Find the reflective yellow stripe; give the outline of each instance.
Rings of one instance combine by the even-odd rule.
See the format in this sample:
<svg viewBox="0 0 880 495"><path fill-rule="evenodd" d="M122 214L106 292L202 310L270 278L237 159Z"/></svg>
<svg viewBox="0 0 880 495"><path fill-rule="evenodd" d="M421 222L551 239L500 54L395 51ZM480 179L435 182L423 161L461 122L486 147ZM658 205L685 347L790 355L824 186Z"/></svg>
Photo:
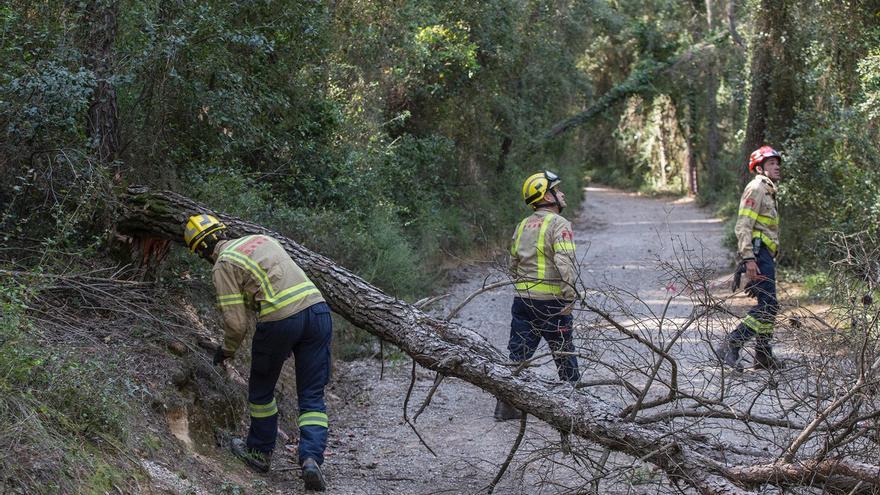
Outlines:
<svg viewBox="0 0 880 495"><path fill-rule="evenodd" d="M560 286L544 282L518 282L514 285L516 289L522 291L544 293L558 295L562 292Z"/></svg>
<svg viewBox="0 0 880 495"><path fill-rule="evenodd" d="M219 296L217 298L218 303L220 307L236 305L245 303L245 299L244 295L239 293L240 294L234 294Z"/></svg>
<svg viewBox="0 0 880 495"><path fill-rule="evenodd" d="M321 292L308 280L283 290L277 294L271 284L268 276L259 263L247 256L233 250L254 236L249 236L236 241L222 252L220 257L231 261L244 268L252 274L260 284L265 300L260 302L259 316L265 316L302 299L309 295ZM220 301L221 306L241 303L245 302L244 296L238 295L242 299L237 299L233 302L230 295L223 298L230 297L229 301Z"/></svg>
<svg viewBox="0 0 880 495"><path fill-rule="evenodd" d="M516 236L510 252L512 256L515 256L518 249L522 233L527 222L528 216L520 223L518 227Z"/></svg>
<svg viewBox="0 0 880 495"><path fill-rule="evenodd" d="M767 334L772 333L774 327L773 323L764 323L758 320L751 315L747 315L743 320L743 324L754 331L759 334Z"/></svg>
<svg viewBox="0 0 880 495"><path fill-rule="evenodd" d="M537 279L541 280L545 278L546 263L544 250L545 234L551 220L554 215L552 214L547 214L544 218L539 233L537 244Z"/></svg>
<svg viewBox="0 0 880 495"><path fill-rule="evenodd" d="M752 238L760 238L763 242L774 255L777 251L777 244L772 240L767 235L760 231L754 230L752 233Z"/></svg>
<svg viewBox="0 0 880 495"><path fill-rule="evenodd" d="M259 282L267 298L273 298L275 295L274 290L271 285L268 276L262 268L252 259L242 254L237 252L227 250L221 253L221 258L227 258L232 260L253 274Z"/></svg>
<svg viewBox="0 0 880 495"><path fill-rule="evenodd" d="M555 252L572 252L576 250L575 242L569 241L564 241L562 242L558 242L553 244L553 248Z"/></svg>
<svg viewBox="0 0 880 495"><path fill-rule="evenodd" d="M754 211L749 209L742 208L738 210L740 216L746 216L755 219L759 223L770 226L774 225L778 225L778 218L769 217L761 215Z"/></svg>
<svg viewBox="0 0 880 495"><path fill-rule="evenodd" d="M250 409L250 413L251 417L258 418L263 418L272 416L278 413L277 405L274 397L271 402L267 404L259 404L249 403Z"/></svg>
<svg viewBox="0 0 880 495"><path fill-rule="evenodd" d="M259 313L260 316L264 316L280 309L288 305L303 299L307 296L313 294L320 293L318 289L309 281L305 281L282 291L275 297L261 302L261 307Z"/></svg>
<svg viewBox="0 0 880 495"><path fill-rule="evenodd" d="M300 415L298 419L298 423L300 427L307 426L318 426L328 428L328 417L326 413L314 411L315 412L307 412Z"/></svg>

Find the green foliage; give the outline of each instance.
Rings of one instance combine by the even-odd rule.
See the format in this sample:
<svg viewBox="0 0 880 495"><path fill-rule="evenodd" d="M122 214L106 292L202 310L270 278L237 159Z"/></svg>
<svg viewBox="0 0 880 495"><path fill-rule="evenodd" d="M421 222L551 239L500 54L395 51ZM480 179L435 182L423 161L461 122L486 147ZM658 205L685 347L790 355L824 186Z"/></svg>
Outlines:
<svg viewBox="0 0 880 495"><path fill-rule="evenodd" d="M38 62L33 70L4 82L2 86L4 98L0 100L0 111L6 124L5 129L7 138L11 141L5 145L16 148L26 142L55 143L56 148L60 142L78 144L85 140L84 131L80 117L87 110L95 82L94 74L81 66L73 69L61 65L58 61L51 60Z"/></svg>
<svg viewBox="0 0 880 495"><path fill-rule="evenodd" d="M858 67L858 71L861 81L861 88L865 99L860 103L860 108L866 115L868 119L877 120L880 116L880 48L873 48L866 57L859 62Z"/></svg>
<svg viewBox="0 0 880 495"><path fill-rule="evenodd" d="M794 128L796 137L786 143L785 179L780 187L781 208L784 224L782 241L789 263L820 263L829 258L836 248L830 241L834 233L866 232L876 237L880 223L880 165L877 161L878 149L874 132L860 114L852 109L841 109L837 112L802 116Z"/></svg>
<svg viewBox="0 0 880 495"><path fill-rule="evenodd" d="M804 276L803 280L805 292L810 299L818 301L828 301L833 297L834 289L827 273L825 272L820 272L816 273L812 273Z"/></svg>
<svg viewBox="0 0 880 495"><path fill-rule="evenodd" d="M91 450L94 440L122 446L128 440L129 410L122 387L116 382L117 373L106 364L83 360L72 353L49 349L38 343L39 336L25 313L34 288L27 289L8 278L0 286L0 422L0 449L19 452L16 457L0 456L0 468L23 493L57 493L61 492L104 493L131 475ZM34 459L38 459L43 468L28 472Z"/></svg>
<svg viewBox="0 0 880 495"><path fill-rule="evenodd" d="M100 78L90 68L86 5L51 0L37 4L11 4L1 8L0 139L0 221L7 236L45 239L45 248L95 252L109 222L111 187L137 181L178 190L218 208L276 228L333 257L395 294L412 298L430 289L437 260L446 254L504 242L520 214L518 191L523 176L545 167L561 173L574 204L585 174L628 189L685 193L688 163L699 173L701 201L722 204L739 196L740 147L747 109L749 53L734 45L720 22L710 32L702 5L667 1L550 3L501 0L434 2L418 0L390 8L381 2L211 1L194 4L129 0L120 4L109 82L117 92L120 141L117 163L97 161L87 116ZM768 135L783 136L788 182L782 189L785 258L795 264L823 258L818 246L831 230L873 229L877 218L875 162L880 70L876 16L861 2L793 5L785 50L804 55L774 87L792 108L770 110L788 116ZM756 5L743 4L735 11L743 37L755 38ZM556 124L581 112L578 131L547 143L541 137ZM716 85L714 123L708 122L710 81ZM715 139L716 156L709 157L709 139ZM836 206L826 215L823 201Z"/></svg>
<svg viewBox="0 0 880 495"><path fill-rule="evenodd" d="M52 0L30 9L22 4L3 7L0 17L4 30L0 51L7 56L0 77L0 124L5 133L0 158L12 165L0 177L3 228L16 236L46 238L47 249L77 249L94 244L104 232L111 186L137 181L175 189L217 208L273 227L338 260L398 296L415 297L430 289L439 257L505 240L522 211L518 192L522 178L543 167L562 173L574 209L587 150L586 136L545 146L535 140L543 131L581 105L593 88L580 67L591 36L621 22L603 1L558 8L547 2L527 4L505 0L442 3L417 1L392 9L379 2L338 2L332 5L294 0L276 2L210 1L195 5L131 0L119 6L111 82L118 104L120 145L116 164L96 160L86 116L99 82L87 63L87 6Z"/></svg>
<svg viewBox="0 0 880 495"><path fill-rule="evenodd" d="M450 26L439 24L430 25L418 28L413 38L413 49L415 56L411 63L413 73L403 69L399 76L403 77L404 83L416 82L419 89L432 95L458 84L453 78L472 78L479 67L477 60L477 45L468 39L469 28L462 20Z"/></svg>

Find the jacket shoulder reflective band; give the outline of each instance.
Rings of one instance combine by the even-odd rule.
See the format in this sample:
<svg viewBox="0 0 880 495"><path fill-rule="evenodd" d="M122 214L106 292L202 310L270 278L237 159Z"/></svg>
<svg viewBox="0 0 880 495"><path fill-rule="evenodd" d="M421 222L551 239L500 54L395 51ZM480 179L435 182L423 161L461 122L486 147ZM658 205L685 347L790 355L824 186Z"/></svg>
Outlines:
<svg viewBox="0 0 880 495"><path fill-rule="evenodd" d="M545 240L547 228L548 228L555 214L549 213L544 218L540 228L536 246L537 250L537 278L542 281L545 277L546 271Z"/></svg>
<svg viewBox="0 0 880 495"><path fill-rule="evenodd" d="M259 284L263 296L258 313L259 317L263 317L301 300L310 295L320 293L316 286L308 280L277 292L265 270L256 260L235 249L245 244L255 236L247 236L233 242L220 253L218 260L227 260L243 268L251 274ZM238 303L237 299L233 300L232 295L222 296L227 299L219 301L221 305ZM243 297L240 303L244 303Z"/></svg>
<svg viewBox="0 0 880 495"><path fill-rule="evenodd" d="M510 252L511 256L515 256L517 252L522 234L524 228L530 217L527 217L521 221L518 227L515 235L515 239L511 246L511 250Z"/></svg>
<svg viewBox="0 0 880 495"><path fill-rule="evenodd" d="M228 260L233 262L248 271L255 277L259 284L267 299L273 297L275 293L268 276L264 269L257 262L241 252L236 251L236 248L240 246L255 236L247 236L233 242L220 253L218 260Z"/></svg>
<svg viewBox="0 0 880 495"><path fill-rule="evenodd" d="M536 273L534 279L527 281L515 282L515 289L528 292L537 292L555 295L562 294L561 285L545 279L547 270L547 253L545 253L546 237L546 233L553 219L556 215L552 213L547 213L543 218L540 226L538 236L536 240ZM517 235L510 253L515 256L518 250L525 225L531 217L527 217L520 224L517 231Z"/></svg>

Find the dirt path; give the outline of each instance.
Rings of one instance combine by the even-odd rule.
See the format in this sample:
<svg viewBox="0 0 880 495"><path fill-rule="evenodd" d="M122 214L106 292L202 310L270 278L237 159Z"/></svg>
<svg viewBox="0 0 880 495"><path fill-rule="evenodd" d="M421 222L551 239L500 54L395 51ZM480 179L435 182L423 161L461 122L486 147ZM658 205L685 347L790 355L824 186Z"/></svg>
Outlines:
<svg viewBox="0 0 880 495"><path fill-rule="evenodd" d="M331 412L334 424L326 470L332 494L477 493L487 486L506 456L518 430L518 422L496 423L492 417L495 398L469 384L452 378L443 382L431 405L417 421L419 432L438 457L428 452L402 418L403 402L410 379L410 360L404 356L395 356L386 366L384 379L379 380L380 366L375 360L341 364L336 374L347 378L334 386L330 403L342 406ZM575 220L576 239L584 282L590 288L616 287L632 294L633 305L639 299L659 313L669 295L679 291L658 266L658 260L673 261L683 250L704 260L704 269L718 273L729 272L731 253L722 247L722 223L689 200L654 199L604 188L588 188L582 209ZM557 432L532 419L520 452L495 493L560 493L565 487L584 483L582 470L571 470L554 450L560 441ZM509 287L480 295L456 319L485 336L501 349L506 348L512 296ZM441 315L485 283L503 279L501 271L484 268L470 268L465 282L452 287L448 305L435 311ZM433 376L428 370L419 369L409 408L412 416L432 384ZM681 318L693 307L685 300L681 305L673 301L669 309L670 317ZM585 316L576 318L578 332L587 332L591 323ZM555 376L551 361L540 367L539 372ZM589 365L585 362L581 369L588 373ZM544 343L537 353L547 352Z"/></svg>

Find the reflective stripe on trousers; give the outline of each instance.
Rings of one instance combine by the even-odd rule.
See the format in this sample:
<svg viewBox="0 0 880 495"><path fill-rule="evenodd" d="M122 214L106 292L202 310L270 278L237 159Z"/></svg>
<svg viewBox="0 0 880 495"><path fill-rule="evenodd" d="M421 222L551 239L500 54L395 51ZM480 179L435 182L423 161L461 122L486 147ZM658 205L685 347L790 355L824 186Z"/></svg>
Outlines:
<svg viewBox="0 0 880 495"><path fill-rule="evenodd" d="M512 315L510 336L508 346L510 359L514 362L522 362L532 358L542 338L547 342L553 354L559 377L563 381L578 381L580 377L577 358L573 341L572 323L573 319L571 315L561 315L560 313L568 303L564 301L545 301L515 297L511 310ZM558 352L566 354L554 354Z"/></svg>
<svg viewBox="0 0 880 495"><path fill-rule="evenodd" d="M324 389L329 379L332 324L329 307L322 302L311 306L298 313L279 321L258 323L253 339L250 377L249 382L249 401L251 405L251 424L247 441L248 447L263 452L271 452L276 444L278 415L275 405L274 390L285 360L293 354L296 376L300 436L299 451L300 462L307 457L315 459L319 464L323 462L327 439L328 423L324 400Z"/></svg>
<svg viewBox="0 0 880 495"><path fill-rule="evenodd" d="M775 262L771 253L767 246L762 246L755 259L761 274L765 279L758 282L754 285L757 296L757 301L742 321L743 325L757 334L769 335L773 333L775 321L779 308L776 292L775 267Z"/></svg>

